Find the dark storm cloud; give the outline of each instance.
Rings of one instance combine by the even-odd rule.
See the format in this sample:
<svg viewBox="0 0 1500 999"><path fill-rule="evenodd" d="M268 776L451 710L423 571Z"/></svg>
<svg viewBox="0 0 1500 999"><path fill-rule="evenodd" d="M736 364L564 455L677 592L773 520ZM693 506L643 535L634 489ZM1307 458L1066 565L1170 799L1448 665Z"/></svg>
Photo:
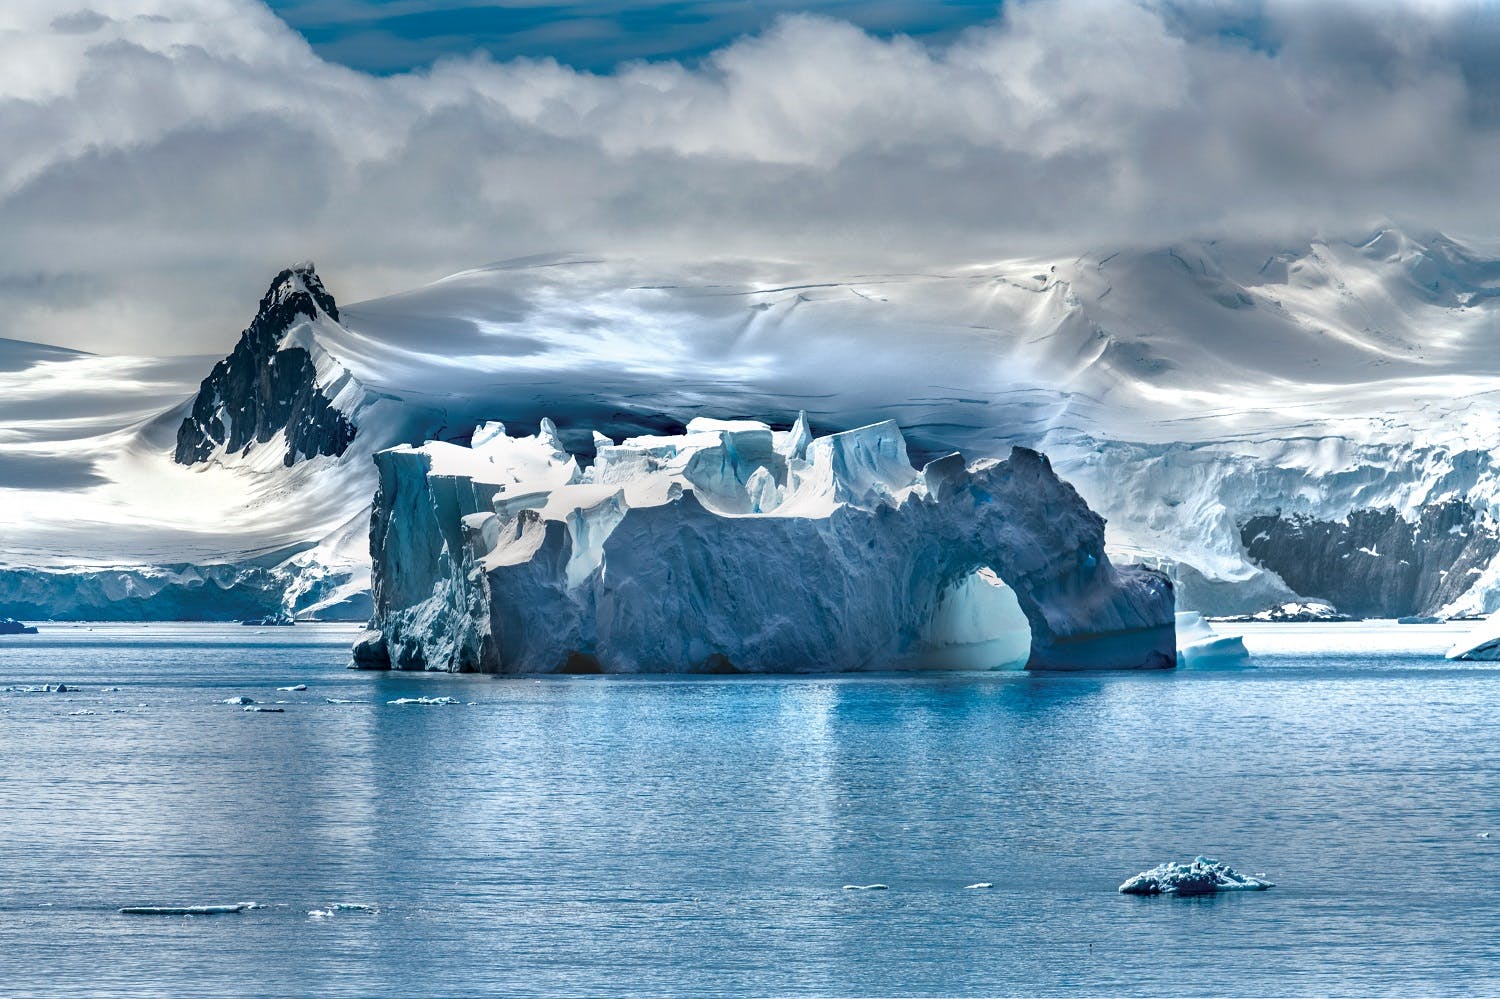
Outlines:
<svg viewBox="0 0 1500 999"><path fill-rule="evenodd" d="M393 290L483 262L560 249L695 261L711 257L806 261L816 269L936 267L975 260L1165 242L1193 234L1282 239L1352 232L1382 220L1482 235L1500 225L1492 165L1499 161L1500 29L1493 8L1443 3L1134 3L1123 0L1040 0L1009 5L1003 18L938 44L871 34L845 21L794 15L689 63L632 64L598 75L546 60L445 59L423 72L378 78L329 62L255 0L95 0L70 11L49 0L20 0L0 10L0 299L8 334L98 349L218 350L234 339L268 278L288 261L313 256L342 301ZM71 295L20 279L37 274L69 274Z"/></svg>

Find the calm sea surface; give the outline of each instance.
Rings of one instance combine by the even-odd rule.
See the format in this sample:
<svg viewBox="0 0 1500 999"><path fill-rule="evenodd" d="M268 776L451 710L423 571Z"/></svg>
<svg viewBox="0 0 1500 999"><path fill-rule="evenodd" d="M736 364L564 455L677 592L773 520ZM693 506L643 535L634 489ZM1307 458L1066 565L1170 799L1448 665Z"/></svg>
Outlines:
<svg viewBox="0 0 1500 999"><path fill-rule="evenodd" d="M574 677L541 680L359 673L345 669L349 627L48 626L40 636L0 638L0 686L77 683L80 693L0 692L0 994L951 996L1065 994L1237 995L1500 994L1500 667L1444 663L1439 652L1459 629L1417 626L1286 626L1248 631L1260 668L1233 672L1040 676L1022 674L691 679ZM1206 853L1277 882L1275 890L1192 900L1120 897L1116 885L1142 868ZM265 907L219 917L126 917L117 907L247 902ZM221 701L240 694L285 711L251 714ZM414 696L458 697L459 706L387 705ZM315 917L335 902L377 907Z"/></svg>

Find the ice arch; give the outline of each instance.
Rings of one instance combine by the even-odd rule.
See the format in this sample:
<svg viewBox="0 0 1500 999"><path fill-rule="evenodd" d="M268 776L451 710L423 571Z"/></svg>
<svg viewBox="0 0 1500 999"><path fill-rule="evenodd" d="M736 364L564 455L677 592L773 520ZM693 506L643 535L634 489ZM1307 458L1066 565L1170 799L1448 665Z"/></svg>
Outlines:
<svg viewBox="0 0 1500 999"><path fill-rule="evenodd" d="M1029 668L1165 668L1175 664L1172 586L1162 574L1138 566L1114 567L1104 553L1104 524L1039 453L1016 447L1008 459L967 463L955 453L914 470L898 428L889 422L812 440L801 420L791 431L776 433L762 423L693 421L686 434L600 444L594 466L582 471L547 423L536 437L517 438L483 427L472 450L436 442L377 454L381 478L371 525L377 634L360 646L361 660L404 668L524 673L586 668L609 672L805 672L901 668L927 643L946 596L985 568L1009 586L1030 630Z"/></svg>
<svg viewBox="0 0 1500 999"><path fill-rule="evenodd" d="M1030 624L1012 589L987 565L973 572L947 587L940 593L917 650L906 665L915 668L969 670L1023 669L1030 657L1031 648Z"/></svg>

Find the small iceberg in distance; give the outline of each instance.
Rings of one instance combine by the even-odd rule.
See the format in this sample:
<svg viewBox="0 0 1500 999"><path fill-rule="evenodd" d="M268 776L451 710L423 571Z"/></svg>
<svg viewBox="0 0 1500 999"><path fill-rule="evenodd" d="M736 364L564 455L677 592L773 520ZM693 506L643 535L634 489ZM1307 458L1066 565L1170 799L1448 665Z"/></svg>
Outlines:
<svg viewBox="0 0 1500 999"><path fill-rule="evenodd" d="M889 886L881 883L874 883L865 885L849 884L843 885L843 890L850 891L875 891L888 890Z"/></svg>
<svg viewBox="0 0 1500 999"><path fill-rule="evenodd" d="M1176 612L1175 619L1178 668L1202 669L1246 667L1252 665L1248 651L1240 635L1219 635L1198 612Z"/></svg>
<svg viewBox="0 0 1500 999"><path fill-rule="evenodd" d="M388 705L398 706L403 705L457 705L462 703L456 698L444 696L436 697L420 696L422 697L405 697L386 701Z"/></svg>
<svg viewBox="0 0 1500 999"><path fill-rule="evenodd" d="M1260 891L1274 887L1273 883L1254 877L1243 875L1217 860L1200 856L1188 864L1168 862L1130 878L1119 887L1118 891L1123 894L1147 896L1164 894L1185 896L1211 894L1228 891Z"/></svg>
<svg viewBox="0 0 1500 999"><path fill-rule="evenodd" d="M38 634L38 629L33 626L27 626L23 622L10 618L2 618L0 622L0 635L33 635Z"/></svg>
<svg viewBox="0 0 1500 999"><path fill-rule="evenodd" d="M296 623L293 618L284 613L277 613L262 617L242 620L241 625L249 627L273 627L292 626Z"/></svg>
<svg viewBox="0 0 1500 999"><path fill-rule="evenodd" d="M1490 662L1500 661L1500 612L1486 618L1456 642L1445 654L1447 660L1479 661Z"/></svg>

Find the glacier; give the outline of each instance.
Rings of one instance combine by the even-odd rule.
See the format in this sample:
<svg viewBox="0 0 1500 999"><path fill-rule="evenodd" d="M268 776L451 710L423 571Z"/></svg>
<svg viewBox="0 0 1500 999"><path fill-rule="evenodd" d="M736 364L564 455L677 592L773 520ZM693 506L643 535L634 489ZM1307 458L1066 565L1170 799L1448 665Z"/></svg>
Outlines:
<svg viewBox="0 0 1500 999"><path fill-rule="evenodd" d="M599 441L586 468L566 449L550 419L534 435L512 437L496 422L479 427L467 447L441 442L387 449L374 456L381 476L371 523L376 631L355 653L364 666L493 673L800 672L946 667L1061 669L1172 667L1175 663L1172 586L1162 573L1140 566L1115 566L1104 551L1104 523L1038 452L1016 447L1005 460L966 461L954 452L913 467L902 432L893 420L815 438L803 417L785 431L752 420L716 421L699 417L680 434L635 436L616 444Z"/></svg>
<svg viewBox="0 0 1500 999"><path fill-rule="evenodd" d="M435 440L465 444L472 427L494 419L531 432L549 415L565 447L588 460L598 431L612 440L678 433L704 411L787 422L801 409L820 434L895 420L918 463L952 452L1003 455L1016 445L1042 452L1110 526L1110 555L1157 566L1174 580L1180 609L1221 616L1323 602L1350 616L1475 616L1500 609L1500 432L1490 336L1500 307L1500 253L1485 245L1388 227L1360 236L1287 243L1235 238L946 266L932 273L822 274L789 262L679 261L557 254L492 264L370 302L338 303L308 262L277 274L249 325L221 359L106 357L0 339L0 614L31 618L292 616L362 618L371 612L368 527L378 451Z"/></svg>

